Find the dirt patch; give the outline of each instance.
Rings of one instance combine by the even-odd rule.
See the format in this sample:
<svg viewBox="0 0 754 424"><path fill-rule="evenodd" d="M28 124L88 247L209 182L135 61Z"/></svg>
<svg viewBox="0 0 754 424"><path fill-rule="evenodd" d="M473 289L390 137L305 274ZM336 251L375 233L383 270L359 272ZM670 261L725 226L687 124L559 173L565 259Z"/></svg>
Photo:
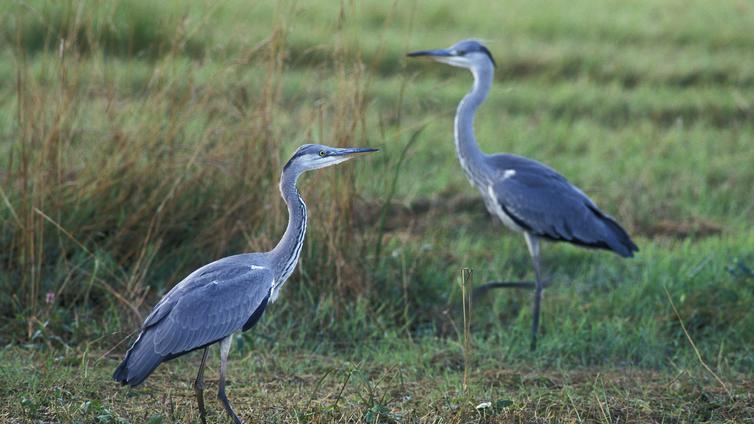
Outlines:
<svg viewBox="0 0 754 424"><path fill-rule="evenodd" d="M675 220L663 219L640 232L650 237L669 237L678 239L693 238L701 238L718 235L723 232L723 226L714 222L700 218L692 218L684 220Z"/></svg>
<svg viewBox="0 0 754 424"><path fill-rule="evenodd" d="M431 225L435 217L467 214L480 215L486 215L486 210L482 201L476 196L454 193L443 192L436 196L425 198L419 198L409 203L393 201L387 206L385 226L385 231L389 232L410 229L420 231ZM361 225L369 225L380 221L384 205L376 201L361 200L354 209L355 221Z"/></svg>
<svg viewBox="0 0 754 424"><path fill-rule="evenodd" d="M418 198L409 203L394 201L387 206L385 226L385 232L406 231L413 233L423 232L441 217L457 216L461 222L463 216L486 216L492 221L497 221L487 213L482 201L478 196L447 191L432 197ZM637 225L631 234L644 236L648 238L663 237L677 239L693 238L697 239L719 235L724 232L724 225L702 218L691 217L687 219L676 220L670 219L661 219L657 222ZM372 225L380 220L384 205L376 201L361 200L354 209L355 221L362 226Z"/></svg>

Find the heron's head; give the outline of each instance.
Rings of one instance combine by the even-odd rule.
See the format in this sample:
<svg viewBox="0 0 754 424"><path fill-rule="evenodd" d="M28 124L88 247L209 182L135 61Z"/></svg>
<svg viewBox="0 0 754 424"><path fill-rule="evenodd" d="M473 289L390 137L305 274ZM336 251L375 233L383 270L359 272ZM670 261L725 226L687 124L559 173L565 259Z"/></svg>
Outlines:
<svg viewBox="0 0 754 424"><path fill-rule="evenodd" d="M446 49L414 51L407 54L410 57L428 57L438 62L445 63L453 66L471 69L478 69L486 67L494 67L496 64L489 50L477 40L470 39L460 41Z"/></svg>
<svg viewBox="0 0 754 424"><path fill-rule="evenodd" d="M378 150L373 148L339 148L316 144L305 144L299 147L285 166L284 171L292 167L299 172L322 168L343 162L365 153L374 152Z"/></svg>

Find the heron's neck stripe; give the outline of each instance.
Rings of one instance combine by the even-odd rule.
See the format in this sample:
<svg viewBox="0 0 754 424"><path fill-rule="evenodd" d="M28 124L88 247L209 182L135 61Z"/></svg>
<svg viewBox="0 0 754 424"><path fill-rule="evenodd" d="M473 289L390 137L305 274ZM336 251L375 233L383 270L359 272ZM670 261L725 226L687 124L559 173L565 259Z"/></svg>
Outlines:
<svg viewBox="0 0 754 424"><path fill-rule="evenodd" d="M295 230L295 241L292 247L290 254L286 256L287 260L283 268L280 278L276 278L276 285L282 285L292 273L298 261L302 249L307 226L307 209L305 204L299 194L297 192L295 200L300 208L300 225Z"/></svg>

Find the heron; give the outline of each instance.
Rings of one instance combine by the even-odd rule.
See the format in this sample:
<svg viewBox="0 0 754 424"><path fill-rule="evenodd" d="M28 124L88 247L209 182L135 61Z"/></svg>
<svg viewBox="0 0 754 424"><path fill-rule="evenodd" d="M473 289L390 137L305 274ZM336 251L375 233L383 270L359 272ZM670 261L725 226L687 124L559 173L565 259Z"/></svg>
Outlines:
<svg viewBox="0 0 754 424"><path fill-rule="evenodd" d="M581 190L552 168L538 161L513 154L486 154L477 146L473 126L476 112L489 93L493 81L496 64L488 48L476 40L470 39L461 41L445 49L415 51L408 53L408 57L427 57L441 63L470 70L474 80L472 90L459 102L454 122L454 135L456 152L462 169L472 186L479 190L487 210L513 231L523 234L532 262L536 279L535 283L526 282L488 283L488 287L534 288L534 298L530 350L536 350L542 295L546 283L542 276L540 261L540 240L566 242L583 247L609 250L623 257L631 257L639 250L628 234L615 219L605 213Z"/></svg>
<svg viewBox="0 0 754 424"><path fill-rule="evenodd" d="M284 167L280 179L280 191L288 210L288 224L283 236L272 251L238 254L220 259L197 269L176 285L160 300L145 320L137 337L113 375L113 379L124 385L139 386L161 363L203 348L202 359L193 385L202 423L206 423L206 413L204 405L204 371L209 346L220 343L220 365L217 397L234 423L242 423L226 396L225 387L226 368L233 335L251 328L259 321L268 304L276 300L283 285L294 271L301 253L307 227L307 208L297 188L297 181L301 173L338 164L361 154L378 151L372 148L337 148L314 144L305 144L298 148Z"/></svg>

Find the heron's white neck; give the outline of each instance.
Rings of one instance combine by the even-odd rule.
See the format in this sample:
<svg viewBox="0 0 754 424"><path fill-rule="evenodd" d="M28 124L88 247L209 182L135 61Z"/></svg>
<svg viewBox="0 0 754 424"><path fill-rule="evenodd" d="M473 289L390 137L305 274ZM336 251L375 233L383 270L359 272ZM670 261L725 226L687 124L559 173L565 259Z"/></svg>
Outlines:
<svg viewBox="0 0 754 424"><path fill-rule="evenodd" d="M470 68L475 80L471 91L462 99L458 106L454 126L455 146L460 163L472 185L479 185L484 178L484 173L480 171L484 165L484 154L479 148L476 141L473 127L475 114L477 109L485 99L491 87L494 73L494 68L490 65L480 67Z"/></svg>
<svg viewBox="0 0 754 424"><path fill-rule="evenodd" d="M273 270L275 274L275 285L278 289L293 272L300 256L304 241L307 225L307 208L296 187L296 182L300 173L292 169L284 170L281 177L280 188L281 194L288 208L289 218L285 233L275 248L270 252L272 260Z"/></svg>

